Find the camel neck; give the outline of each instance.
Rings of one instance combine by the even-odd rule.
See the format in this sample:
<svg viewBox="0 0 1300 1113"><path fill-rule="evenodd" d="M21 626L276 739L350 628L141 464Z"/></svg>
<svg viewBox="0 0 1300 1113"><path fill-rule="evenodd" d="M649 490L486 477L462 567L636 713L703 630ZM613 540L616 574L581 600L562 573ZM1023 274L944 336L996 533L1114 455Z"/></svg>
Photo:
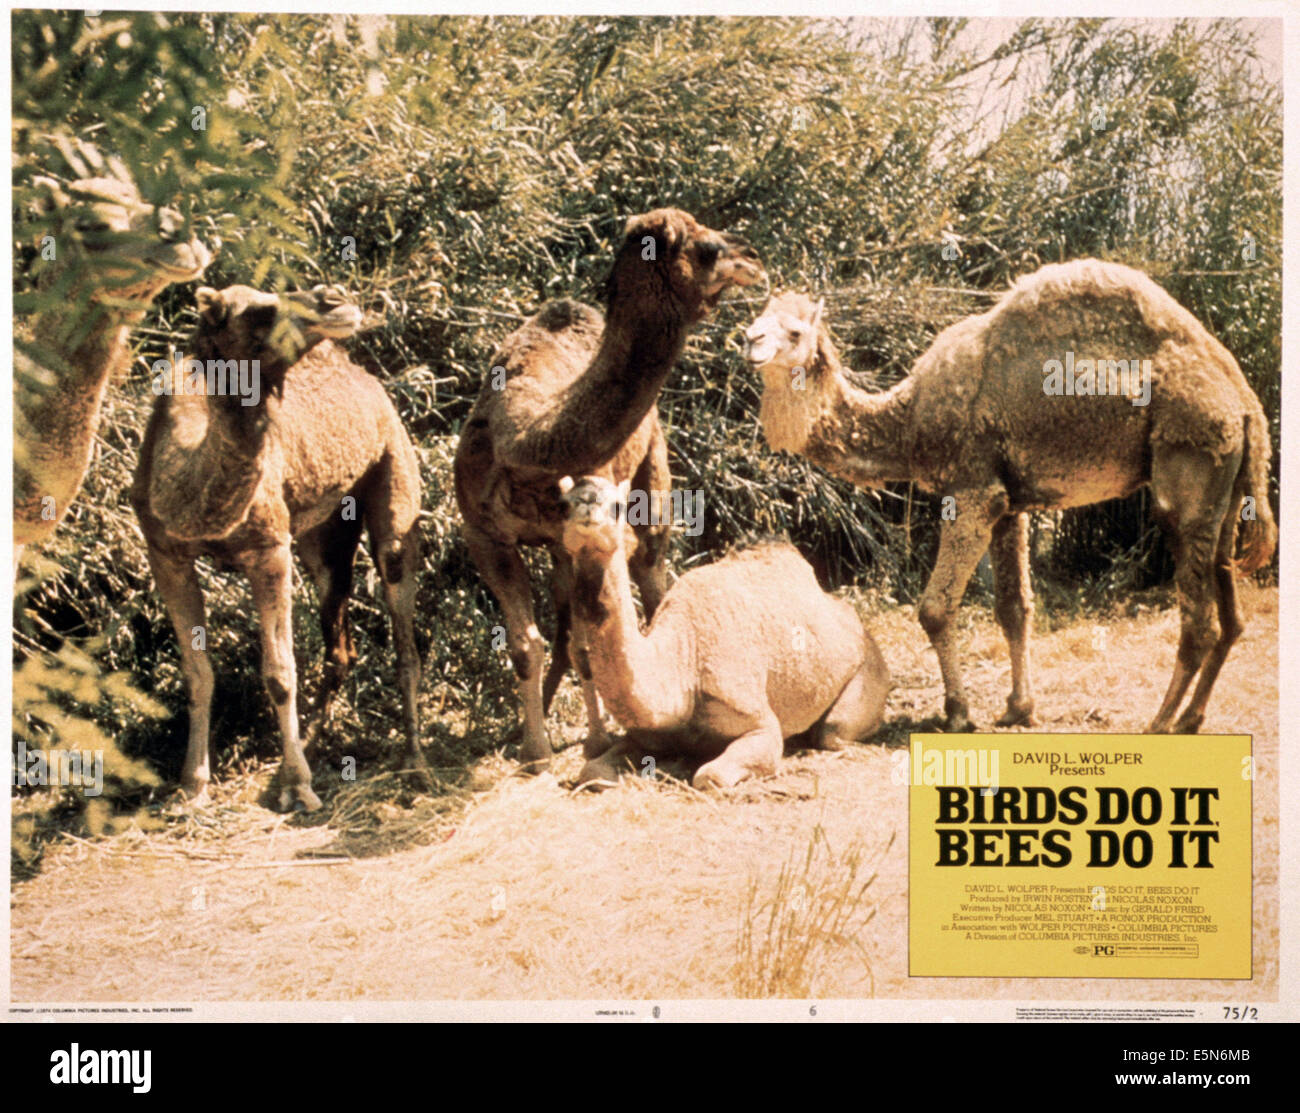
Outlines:
<svg viewBox="0 0 1300 1113"><path fill-rule="evenodd" d="M807 437L800 451L810 460L829 471L860 486L878 486L891 481L908 480L911 476L911 402L914 384L908 378L883 393L864 389L850 380L827 336L823 333L809 378L816 387L808 392L812 406L806 425Z"/></svg>
<svg viewBox="0 0 1300 1113"><path fill-rule="evenodd" d="M528 432L525 461L577 476L599 470L622 448L654 406L666 378L683 349L688 326L674 305L657 307L656 313L633 308L617 297L610 303L608 319L599 346L586 370L557 401L552 421Z"/></svg>
<svg viewBox="0 0 1300 1113"><path fill-rule="evenodd" d="M172 537L189 541L224 538L243 521L263 479L264 451L274 420L265 393L258 397L257 404L245 406L237 393L181 395L159 398L159 441L151 441L147 450L151 455L150 505L153 512ZM174 381L184 382L178 374Z"/></svg>
<svg viewBox="0 0 1300 1113"><path fill-rule="evenodd" d="M128 368L130 356L129 338L132 326L143 318L143 313L123 312L92 304L88 315L43 313L35 329L31 350L34 358L54 374L54 383L26 406L24 416L28 428L39 441L56 447L61 457L70 463L77 460L83 467L88 461L100 420L103 400L110 382Z"/></svg>
<svg viewBox="0 0 1300 1113"><path fill-rule="evenodd" d="M657 713L666 703L675 702L676 693L665 691L664 679L680 670L684 662L662 653L661 638L653 638L640 631L625 557L620 551L607 561L583 554L576 558L573 615L581 640L586 641L594 684L617 721L624 727L652 729L659 725Z"/></svg>

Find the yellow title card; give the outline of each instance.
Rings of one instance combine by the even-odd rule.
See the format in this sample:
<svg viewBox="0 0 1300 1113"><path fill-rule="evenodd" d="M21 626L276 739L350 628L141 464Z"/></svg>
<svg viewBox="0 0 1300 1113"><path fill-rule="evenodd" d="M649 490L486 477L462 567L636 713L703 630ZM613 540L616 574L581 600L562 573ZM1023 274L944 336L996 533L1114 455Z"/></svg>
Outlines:
<svg viewBox="0 0 1300 1113"><path fill-rule="evenodd" d="M1253 762L1250 736L1177 736L1056 734L916 735L911 738L907 770L909 782L909 969L912 976L1249 979L1251 975L1252 876L1251 871Z"/></svg>

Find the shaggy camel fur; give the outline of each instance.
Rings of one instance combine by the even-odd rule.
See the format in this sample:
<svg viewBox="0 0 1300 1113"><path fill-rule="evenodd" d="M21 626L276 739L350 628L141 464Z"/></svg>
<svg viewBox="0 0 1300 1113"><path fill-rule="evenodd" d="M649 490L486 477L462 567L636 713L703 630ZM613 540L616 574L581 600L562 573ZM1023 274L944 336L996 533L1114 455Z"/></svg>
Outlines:
<svg viewBox="0 0 1300 1113"><path fill-rule="evenodd" d="M198 393L184 393L181 368L174 369L175 393L160 396L148 426L131 496L147 542L150 563L179 639L189 695L190 730L181 786L187 795L202 800L209 778L209 724L214 675L200 634L207 620L194 562L205 554L248 575L261 625L264 681L276 710L283 742L279 807L314 810L320 807L299 735L291 619L292 597L291 541L318 588L326 656L324 680L314 718L318 728L355 659L347 618L354 557L364 523L393 624L409 766L421 766L417 704L421 668L412 631L421 491L417 457L385 389L331 341L355 333L362 314L332 287L278 296L237 285L222 291L199 289L199 322L191 355L209 369L218 360L248 360L261 369L257 403L201 380Z"/></svg>
<svg viewBox="0 0 1300 1113"><path fill-rule="evenodd" d="M650 499L666 499L671 480L655 403L662 384L680 354L689 330L715 305L726 288L760 282L764 272L751 249L739 238L709 230L682 211L664 208L629 220L607 284L608 317L569 299L551 303L504 340L459 441L455 462L456 493L470 555L502 608L523 710L522 760L531 771L546 769L552 754L544 723L550 700L568 666L572 571L560 541L562 517L557 483L563 475L592 473L617 481L629 479ZM636 526L636 550L629 562L648 617L652 616L666 588L665 561L670 525L664 513ZM535 622L529 578L519 552L520 545L547 546L553 554L557 634L552 664L543 684L544 643ZM596 689L578 661L589 722L585 751L592 757L609 745Z"/></svg>
<svg viewBox="0 0 1300 1113"><path fill-rule="evenodd" d="M998 725L1033 724L1028 650L1033 608L1029 574L1028 511L1089 504L1123 496L1149 483L1159 520L1174 544L1182 627L1173 677L1148 732L1196 733L1202 721L1211 689L1243 622L1235 593L1234 566L1250 572L1268 562L1278 537L1268 499L1270 444L1267 417L1232 356L1189 313L1144 274L1119 264L1082 260L1048 267L1019 280L993 308L942 331L906 379L881 394L862 390L847 380L816 306L797 293L775 296L747 334L747 356L765 378L760 418L770 447L797 453L863 487L904 479L952 500L941 522L938 557L917 614L938 655L945 688L945 713L949 730L970 728L952 622L972 571L991 542L997 617L1010 647L1013 689ZM1182 716L1174 716L1197 673L1200 679ZM1078 371L1067 394L1063 371Z"/></svg>
<svg viewBox="0 0 1300 1113"><path fill-rule="evenodd" d="M155 297L169 285L199 278L212 257L200 240L182 238L183 221L175 209L157 209L143 200L125 167L115 159L106 162L92 146L82 143L66 155L84 176L65 185L47 177L36 181L57 221L53 236L55 263L41 279L46 292L60 292L61 309L39 313L28 346L35 359L16 351L16 366L44 387L20 393L17 415L14 490L15 566L26 546L47 540L65 516L88 471L107 385L130 366L130 330L142 321Z"/></svg>
<svg viewBox="0 0 1300 1113"><path fill-rule="evenodd" d="M579 659L585 659L597 689L628 736L585 765L578 783L610 780L635 752L684 753L709 759L694 774L696 788L726 788L748 777L773 775L787 738L830 750L870 736L880 727L890 682L882 657L851 605L821 592L809 564L790 545L769 543L733 553L711 565L689 571L668 591L645 634L639 630L624 547L627 481L617 487L604 478L586 477L576 484L567 477L561 484L566 515L562 543L574 562L573 638Z"/></svg>

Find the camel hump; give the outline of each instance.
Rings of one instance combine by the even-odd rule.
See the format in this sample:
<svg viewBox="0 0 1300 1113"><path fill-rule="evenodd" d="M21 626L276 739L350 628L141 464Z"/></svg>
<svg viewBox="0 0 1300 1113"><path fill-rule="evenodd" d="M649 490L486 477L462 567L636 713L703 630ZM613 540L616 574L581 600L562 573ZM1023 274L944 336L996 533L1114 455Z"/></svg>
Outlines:
<svg viewBox="0 0 1300 1113"><path fill-rule="evenodd" d="M531 321L548 332L562 332L574 329L588 331L597 334L603 329L604 322L601 314L592 307L571 299L558 299L543 306Z"/></svg>
<svg viewBox="0 0 1300 1113"><path fill-rule="evenodd" d="M1017 280L992 312L999 315L1006 312L1029 315L1039 322L1051 322L1052 315L1064 312L1073 317L1080 306L1106 305L1109 311L1119 311L1122 316L1142 323L1153 337L1199 335L1205 331L1198 321L1167 291L1142 271L1120 263L1085 258L1046 266Z"/></svg>

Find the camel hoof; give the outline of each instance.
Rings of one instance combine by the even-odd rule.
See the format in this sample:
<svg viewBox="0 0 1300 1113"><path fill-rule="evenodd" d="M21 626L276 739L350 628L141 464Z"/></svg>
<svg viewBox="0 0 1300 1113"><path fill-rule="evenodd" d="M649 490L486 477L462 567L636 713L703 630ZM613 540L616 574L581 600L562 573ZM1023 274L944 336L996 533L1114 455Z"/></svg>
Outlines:
<svg viewBox="0 0 1300 1113"><path fill-rule="evenodd" d="M423 754L419 749L406 751L398 768L398 772L425 772L429 769Z"/></svg>
<svg viewBox="0 0 1300 1113"><path fill-rule="evenodd" d="M1032 704L1026 707L1015 707L1009 703L1007 711L995 721L995 726L1002 727L1023 726L1030 727L1038 725L1034 717Z"/></svg>
<svg viewBox="0 0 1300 1113"><path fill-rule="evenodd" d="M738 772L725 766L718 766L715 762L710 762L698 769L693 778L692 785L695 789L702 791L723 791L732 787L745 778L746 774L742 772Z"/></svg>
<svg viewBox="0 0 1300 1113"><path fill-rule="evenodd" d="M945 733L969 733L976 732L978 728L967 716L954 717L950 716L944 720L944 724L943 728Z"/></svg>
<svg viewBox="0 0 1300 1113"><path fill-rule="evenodd" d="M290 812L299 813L311 813L320 810L323 805L309 785L298 785L282 788L279 795L279 811L286 813Z"/></svg>
<svg viewBox="0 0 1300 1113"><path fill-rule="evenodd" d="M598 758L610 749L613 744L613 739L606 733L602 732L600 735L590 734L583 740L583 755L589 761Z"/></svg>
<svg viewBox="0 0 1300 1113"><path fill-rule="evenodd" d="M544 727L541 736L532 738L525 736L520 738L517 758L523 772L528 775L536 775L547 771L550 767L553 751L549 735Z"/></svg>
<svg viewBox="0 0 1300 1113"><path fill-rule="evenodd" d="M523 774L530 776L536 776L546 773L550 767L550 757L531 759L521 755L520 759L520 769Z"/></svg>
<svg viewBox="0 0 1300 1113"><path fill-rule="evenodd" d="M429 768L422 758L417 759L409 755L402 761L397 773L404 785L426 791L432 791L436 783L434 776Z"/></svg>
<svg viewBox="0 0 1300 1113"><path fill-rule="evenodd" d="M619 772L608 764L597 760L587 762L579 774L574 788L592 791L604 791L605 789L617 787L619 779Z"/></svg>

